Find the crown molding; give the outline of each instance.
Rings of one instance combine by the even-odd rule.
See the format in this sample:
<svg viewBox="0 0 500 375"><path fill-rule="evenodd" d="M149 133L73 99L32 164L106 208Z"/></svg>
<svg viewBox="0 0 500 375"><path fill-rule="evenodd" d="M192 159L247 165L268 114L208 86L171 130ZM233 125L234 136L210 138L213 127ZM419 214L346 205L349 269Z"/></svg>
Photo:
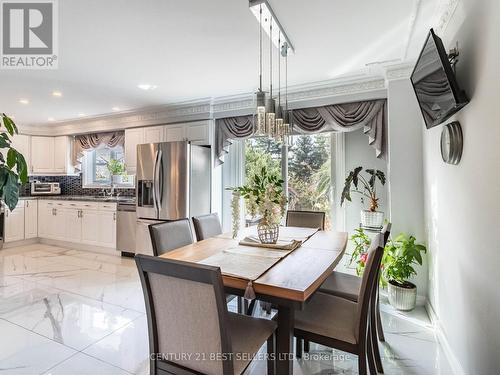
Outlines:
<svg viewBox="0 0 500 375"><path fill-rule="evenodd" d="M112 114L39 125L25 126L20 126L20 131L25 134L50 136L69 135L125 129L129 128L171 124L250 114L254 112L255 106L255 101L253 93L213 98L175 104L151 107ZM363 76L358 75L353 77L289 87L288 99L290 108L301 108L361 100L377 99L386 97L386 83L384 78L380 76Z"/></svg>
<svg viewBox="0 0 500 375"><path fill-rule="evenodd" d="M439 6L439 10L438 12L439 16L437 21L435 25L436 32L439 34L443 34L445 31L454 14L457 7L461 0L441 0Z"/></svg>
<svg viewBox="0 0 500 375"><path fill-rule="evenodd" d="M393 65L385 67L385 76L387 81L403 79L409 79L414 68L414 62L410 63L408 63Z"/></svg>

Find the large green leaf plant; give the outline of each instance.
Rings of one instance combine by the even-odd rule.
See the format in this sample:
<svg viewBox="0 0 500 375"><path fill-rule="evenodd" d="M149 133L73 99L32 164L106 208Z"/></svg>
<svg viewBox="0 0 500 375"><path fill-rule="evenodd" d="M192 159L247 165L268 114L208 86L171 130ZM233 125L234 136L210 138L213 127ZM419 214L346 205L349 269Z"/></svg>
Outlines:
<svg viewBox="0 0 500 375"><path fill-rule="evenodd" d="M0 197L10 210L14 210L17 204L19 197L19 190L21 183L28 183L28 170L26 161L23 155L11 146L13 136L18 133L17 127L11 118L2 112L1 118L5 131L0 133Z"/></svg>

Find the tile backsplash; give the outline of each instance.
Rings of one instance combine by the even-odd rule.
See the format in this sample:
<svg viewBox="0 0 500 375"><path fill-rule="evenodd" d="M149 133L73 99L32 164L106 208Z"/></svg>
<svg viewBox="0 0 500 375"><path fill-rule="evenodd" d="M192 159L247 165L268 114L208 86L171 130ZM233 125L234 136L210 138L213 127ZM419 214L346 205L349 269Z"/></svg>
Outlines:
<svg viewBox="0 0 500 375"><path fill-rule="evenodd" d="M29 183L22 185L20 191L21 196L30 196L30 183L35 180L43 182L59 182L61 189L61 195L69 195L73 196L75 195L90 196L102 194L102 188L82 188L82 179L81 174L77 176L29 176ZM117 189L121 196L135 196L135 189L121 189Z"/></svg>

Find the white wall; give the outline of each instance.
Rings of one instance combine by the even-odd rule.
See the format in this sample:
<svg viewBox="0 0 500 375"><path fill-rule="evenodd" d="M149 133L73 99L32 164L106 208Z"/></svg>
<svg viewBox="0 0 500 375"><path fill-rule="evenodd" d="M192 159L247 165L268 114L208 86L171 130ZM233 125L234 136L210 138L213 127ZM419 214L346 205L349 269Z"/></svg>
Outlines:
<svg viewBox="0 0 500 375"><path fill-rule="evenodd" d="M464 134L464 147L462 161L458 166L444 164L440 157L439 142L442 126L423 131L426 222L429 250L429 295L431 304L438 317L443 334L463 373L468 374L498 374L500 354L500 236L500 38L500 2L491 0L461 0L445 32L440 35L448 48L459 42L460 60L458 67L458 78L461 85L467 92L472 101L453 118L460 121Z"/></svg>
<svg viewBox="0 0 500 375"><path fill-rule="evenodd" d="M424 206L422 144L422 136L423 120L409 78L404 79L388 81L388 125L389 161L388 165L389 175L390 217L393 225L392 230L393 236L403 232L414 235L418 241L425 243L424 224ZM410 280L417 285L417 292L422 301L427 293L427 263L425 257L423 267L416 266L417 275Z"/></svg>

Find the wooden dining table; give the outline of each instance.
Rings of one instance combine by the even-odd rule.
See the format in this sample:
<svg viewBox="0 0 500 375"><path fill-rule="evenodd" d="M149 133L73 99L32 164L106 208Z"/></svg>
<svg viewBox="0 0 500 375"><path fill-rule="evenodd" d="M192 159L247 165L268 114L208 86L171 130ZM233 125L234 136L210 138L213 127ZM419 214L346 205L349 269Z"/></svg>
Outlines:
<svg viewBox="0 0 500 375"><path fill-rule="evenodd" d="M269 302L278 307L276 341L276 366L277 374L293 374L293 336L295 311L302 309L308 300L332 272L343 256L347 245L348 236L347 232L327 231L317 231L298 248L275 264L253 282L253 287L257 300ZM174 250L162 255L163 258L194 262L199 262L232 248L238 246L239 239L233 239L230 234L224 234L204 240ZM222 273L222 277L226 293L243 296L249 280ZM294 232L293 227L286 227L289 234ZM304 228L297 228L298 233Z"/></svg>

